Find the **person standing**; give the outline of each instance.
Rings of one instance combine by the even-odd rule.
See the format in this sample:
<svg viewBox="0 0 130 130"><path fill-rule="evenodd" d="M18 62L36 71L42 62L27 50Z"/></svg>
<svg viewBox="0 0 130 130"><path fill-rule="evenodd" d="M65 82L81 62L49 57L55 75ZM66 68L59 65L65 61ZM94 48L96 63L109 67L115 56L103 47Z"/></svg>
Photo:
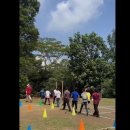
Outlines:
<svg viewBox="0 0 130 130"><path fill-rule="evenodd" d="M76 89L76 87L72 93L71 92L72 102L72 107L76 106L75 107L75 111L77 114L77 106L79 95L79 94Z"/></svg>
<svg viewBox="0 0 130 130"><path fill-rule="evenodd" d="M42 90L41 88L40 95L42 102L43 103L45 98L45 94L44 87Z"/></svg>
<svg viewBox="0 0 130 130"><path fill-rule="evenodd" d="M58 87L57 90L55 94L56 98L57 107L60 107L60 101L61 93Z"/></svg>
<svg viewBox="0 0 130 130"><path fill-rule="evenodd" d="M53 105L55 102L57 89L54 89L53 94Z"/></svg>
<svg viewBox="0 0 130 130"><path fill-rule="evenodd" d="M65 110L66 105L66 103L70 112L71 110L70 105L69 101L70 103L70 92L67 87L66 89L63 96L63 109L61 110Z"/></svg>
<svg viewBox="0 0 130 130"><path fill-rule="evenodd" d="M30 101L31 103L32 101L31 95L32 91L32 88L30 84L27 84L26 89L26 102Z"/></svg>
<svg viewBox="0 0 130 130"><path fill-rule="evenodd" d="M99 117L99 112L98 107L101 97L101 95L95 87L94 93L92 95L93 102L94 110L93 116Z"/></svg>
<svg viewBox="0 0 130 130"><path fill-rule="evenodd" d="M49 90L47 89L46 88L45 97L45 104L46 104L47 99L50 106L50 96L51 94Z"/></svg>
<svg viewBox="0 0 130 130"><path fill-rule="evenodd" d="M91 98L90 89L86 89L88 99L88 103L87 106L89 112L90 109L90 102Z"/></svg>
<svg viewBox="0 0 130 130"><path fill-rule="evenodd" d="M81 113L83 106L85 106L87 117L88 115L87 102L88 102L87 91L86 93L85 89L84 87L82 94L81 93L82 101L79 113Z"/></svg>

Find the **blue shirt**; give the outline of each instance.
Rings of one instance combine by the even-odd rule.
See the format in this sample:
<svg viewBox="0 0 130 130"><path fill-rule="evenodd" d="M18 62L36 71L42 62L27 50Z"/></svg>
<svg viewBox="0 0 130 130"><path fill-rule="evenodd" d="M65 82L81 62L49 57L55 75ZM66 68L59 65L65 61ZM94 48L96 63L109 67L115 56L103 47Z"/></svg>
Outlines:
<svg viewBox="0 0 130 130"><path fill-rule="evenodd" d="M45 92L43 88L40 92L40 96L43 97L45 97Z"/></svg>
<svg viewBox="0 0 130 130"><path fill-rule="evenodd" d="M79 95L77 91L73 91L71 95L72 95L73 101L78 101L78 99Z"/></svg>

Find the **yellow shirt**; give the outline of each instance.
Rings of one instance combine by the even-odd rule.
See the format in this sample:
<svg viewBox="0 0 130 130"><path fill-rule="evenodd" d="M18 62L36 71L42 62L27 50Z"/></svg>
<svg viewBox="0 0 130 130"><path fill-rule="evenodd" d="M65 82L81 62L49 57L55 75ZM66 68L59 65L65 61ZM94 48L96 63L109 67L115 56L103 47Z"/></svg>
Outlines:
<svg viewBox="0 0 130 130"><path fill-rule="evenodd" d="M88 101L90 101L90 97L91 95L88 91L87 93Z"/></svg>

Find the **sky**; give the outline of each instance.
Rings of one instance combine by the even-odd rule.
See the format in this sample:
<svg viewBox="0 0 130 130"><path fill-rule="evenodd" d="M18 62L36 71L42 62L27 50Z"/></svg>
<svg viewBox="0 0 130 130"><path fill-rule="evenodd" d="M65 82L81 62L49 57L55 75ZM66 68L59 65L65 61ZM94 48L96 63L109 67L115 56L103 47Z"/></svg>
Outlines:
<svg viewBox="0 0 130 130"><path fill-rule="evenodd" d="M38 29L40 34L40 38L44 38L46 37L50 38L54 38L57 40L62 42L63 44L68 45L69 43L69 37L73 37L76 32L80 32L80 34L89 34L93 32L97 33L100 36L106 41L108 34L111 34L113 29L115 29L115 0L38 0L40 3L40 7L39 12L36 17L35 20L35 24Z"/></svg>

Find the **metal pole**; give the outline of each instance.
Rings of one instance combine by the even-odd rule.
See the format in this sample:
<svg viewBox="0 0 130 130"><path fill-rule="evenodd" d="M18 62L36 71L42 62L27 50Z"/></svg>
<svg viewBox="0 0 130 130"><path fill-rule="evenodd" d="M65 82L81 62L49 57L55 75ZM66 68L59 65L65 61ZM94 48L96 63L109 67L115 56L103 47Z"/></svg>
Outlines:
<svg viewBox="0 0 130 130"><path fill-rule="evenodd" d="M63 97L63 80L62 82L62 99Z"/></svg>
<svg viewBox="0 0 130 130"><path fill-rule="evenodd" d="M57 80L56 82L56 90L57 88Z"/></svg>

